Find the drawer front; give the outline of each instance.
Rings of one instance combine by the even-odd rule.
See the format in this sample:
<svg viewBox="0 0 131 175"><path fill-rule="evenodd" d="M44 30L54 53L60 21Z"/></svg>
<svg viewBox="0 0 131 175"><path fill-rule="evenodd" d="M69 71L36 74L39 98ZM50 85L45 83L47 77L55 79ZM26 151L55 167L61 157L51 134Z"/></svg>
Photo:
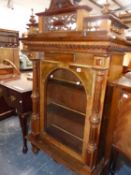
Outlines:
<svg viewBox="0 0 131 175"><path fill-rule="evenodd" d="M1 88L2 94L2 95L7 103L10 107L18 109L17 110L17 112L22 113L26 112L31 111L31 105L32 107L31 103L32 105L31 100L31 92L20 93L12 89L2 86Z"/></svg>

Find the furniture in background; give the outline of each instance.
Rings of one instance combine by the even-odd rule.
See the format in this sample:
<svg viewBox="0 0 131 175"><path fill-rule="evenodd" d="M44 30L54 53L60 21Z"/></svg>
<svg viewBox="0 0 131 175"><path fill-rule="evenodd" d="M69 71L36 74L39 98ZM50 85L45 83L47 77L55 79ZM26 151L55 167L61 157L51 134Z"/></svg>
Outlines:
<svg viewBox="0 0 131 175"><path fill-rule="evenodd" d="M19 43L19 35L18 31L11 30L1 29L0 30L0 64L4 62L3 61L6 59L7 61L7 59L14 63L14 64L19 70L19 47L18 49Z"/></svg>
<svg viewBox="0 0 131 175"><path fill-rule="evenodd" d="M123 67L123 72L124 74L131 71L131 53L129 52L130 53L126 53L124 58Z"/></svg>
<svg viewBox="0 0 131 175"><path fill-rule="evenodd" d="M18 44L19 39L19 35L18 31L4 29L0 29L0 80L14 78L14 77L18 77L20 75L19 68L19 47L18 49L19 43ZM7 105L0 92L0 120L13 114L14 112L14 110Z"/></svg>
<svg viewBox="0 0 131 175"><path fill-rule="evenodd" d="M104 105L104 101L110 101L110 92L107 96L107 89L110 89L111 83L117 79L122 75L122 65L125 52L131 51L131 43L126 41L124 35L124 31L127 27L117 18L109 14L97 16L89 16L89 12L91 9L87 6L75 6L68 0L59 1L57 0L52 0L49 8L44 12L37 14L39 18L39 29L38 33L34 32L29 33L27 37L21 39L24 45L24 49L28 52L29 57L33 63L33 90L32 95L33 109L31 131L29 138L33 146L33 151L43 150L50 154L55 159L63 163L73 169L77 174L88 175L99 175L104 165L104 152L106 140L106 131L108 119L109 116L106 111L108 111L108 105Z"/></svg>
<svg viewBox="0 0 131 175"><path fill-rule="evenodd" d="M32 90L32 82L33 81L29 80L28 81L29 73L21 73L20 77L18 79L18 77L12 80L4 80L0 81L0 85L1 99L2 97L11 109L14 109L18 115L20 122L22 131L23 141L23 153L26 153L28 149L27 146L27 138L26 138L28 130L28 123L29 115L31 114L32 108L31 94Z"/></svg>
<svg viewBox="0 0 131 175"><path fill-rule="evenodd" d="M107 169L105 170L105 174L110 174L114 175L115 174L117 170L117 166L119 159L119 158L122 154L127 160L131 162L131 115L131 72L130 72L128 73L127 73L117 80L112 83L113 90L112 95L112 100L110 112L109 124L107 138L108 138L107 143L108 146L106 151L108 152L105 157L105 163L108 158L108 155L110 158L110 162L108 162Z"/></svg>
<svg viewBox="0 0 131 175"><path fill-rule="evenodd" d="M9 117L13 115L14 113L15 115L15 113L14 109L8 106L4 99L2 95L2 91L0 87L0 121L7 117Z"/></svg>
<svg viewBox="0 0 131 175"><path fill-rule="evenodd" d="M20 58L20 68L21 72L25 71L29 71L32 70L32 63L29 59L25 53L20 52L19 56L20 56L19 60Z"/></svg>

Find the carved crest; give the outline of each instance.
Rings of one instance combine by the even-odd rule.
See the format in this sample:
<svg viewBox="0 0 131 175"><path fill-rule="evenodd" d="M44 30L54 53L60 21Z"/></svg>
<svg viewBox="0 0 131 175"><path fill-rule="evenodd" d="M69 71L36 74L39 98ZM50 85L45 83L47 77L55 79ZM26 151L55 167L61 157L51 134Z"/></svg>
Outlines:
<svg viewBox="0 0 131 175"><path fill-rule="evenodd" d="M69 1L71 0L52 0L50 6L48 10L50 11L51 10L57 10L63 8L67 8L71 6L73 7L73 4Z"/></svg>

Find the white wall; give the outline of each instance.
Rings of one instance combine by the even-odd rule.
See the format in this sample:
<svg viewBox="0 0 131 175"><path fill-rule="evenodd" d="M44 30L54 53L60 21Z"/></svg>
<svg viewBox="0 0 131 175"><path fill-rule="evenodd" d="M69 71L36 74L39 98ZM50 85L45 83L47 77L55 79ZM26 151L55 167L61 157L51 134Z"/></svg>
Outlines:
<svg viewBox="0 0 131 175"><path fill-rule="evenodd" d="M45 10L45 8L48 8L50 1L51 0L26 0L28 1L22 0L15 0L17 1L13 0L13 10L7 7L7 1L3 1L3 3L0 2L0 28L13 30L17 30L20 31L20 34L26 31L26 25L29 21L29 20L31 13L31 8L35 9L34 10L34 13L41 12ZM36 18L37 20L37 17Z"/></svg>

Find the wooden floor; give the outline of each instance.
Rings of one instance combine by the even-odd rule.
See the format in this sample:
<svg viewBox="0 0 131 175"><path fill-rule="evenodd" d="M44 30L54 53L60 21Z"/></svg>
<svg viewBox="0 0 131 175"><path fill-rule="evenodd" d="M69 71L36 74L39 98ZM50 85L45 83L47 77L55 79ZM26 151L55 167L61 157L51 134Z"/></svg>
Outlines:
<svg viewBox="0 0 131 175"><path fill-rule="evenodd" d="M75 175L75 173L74 173L62 165L57 163L50 157L46 154L42 152L40 152L36 155L32 153L31 149L31 145L28 143L29 150L27 154L24 155L21 150L22 150L22 144L21 131L19 125L19 121L17 116L13 116L9 118L1 121L0 122L0 175ZM118 167L118 168L116 175L131 175L131 165L130 161L126 166L124 162L125 161L122 157L119 164L122 166Z"/></svg>

